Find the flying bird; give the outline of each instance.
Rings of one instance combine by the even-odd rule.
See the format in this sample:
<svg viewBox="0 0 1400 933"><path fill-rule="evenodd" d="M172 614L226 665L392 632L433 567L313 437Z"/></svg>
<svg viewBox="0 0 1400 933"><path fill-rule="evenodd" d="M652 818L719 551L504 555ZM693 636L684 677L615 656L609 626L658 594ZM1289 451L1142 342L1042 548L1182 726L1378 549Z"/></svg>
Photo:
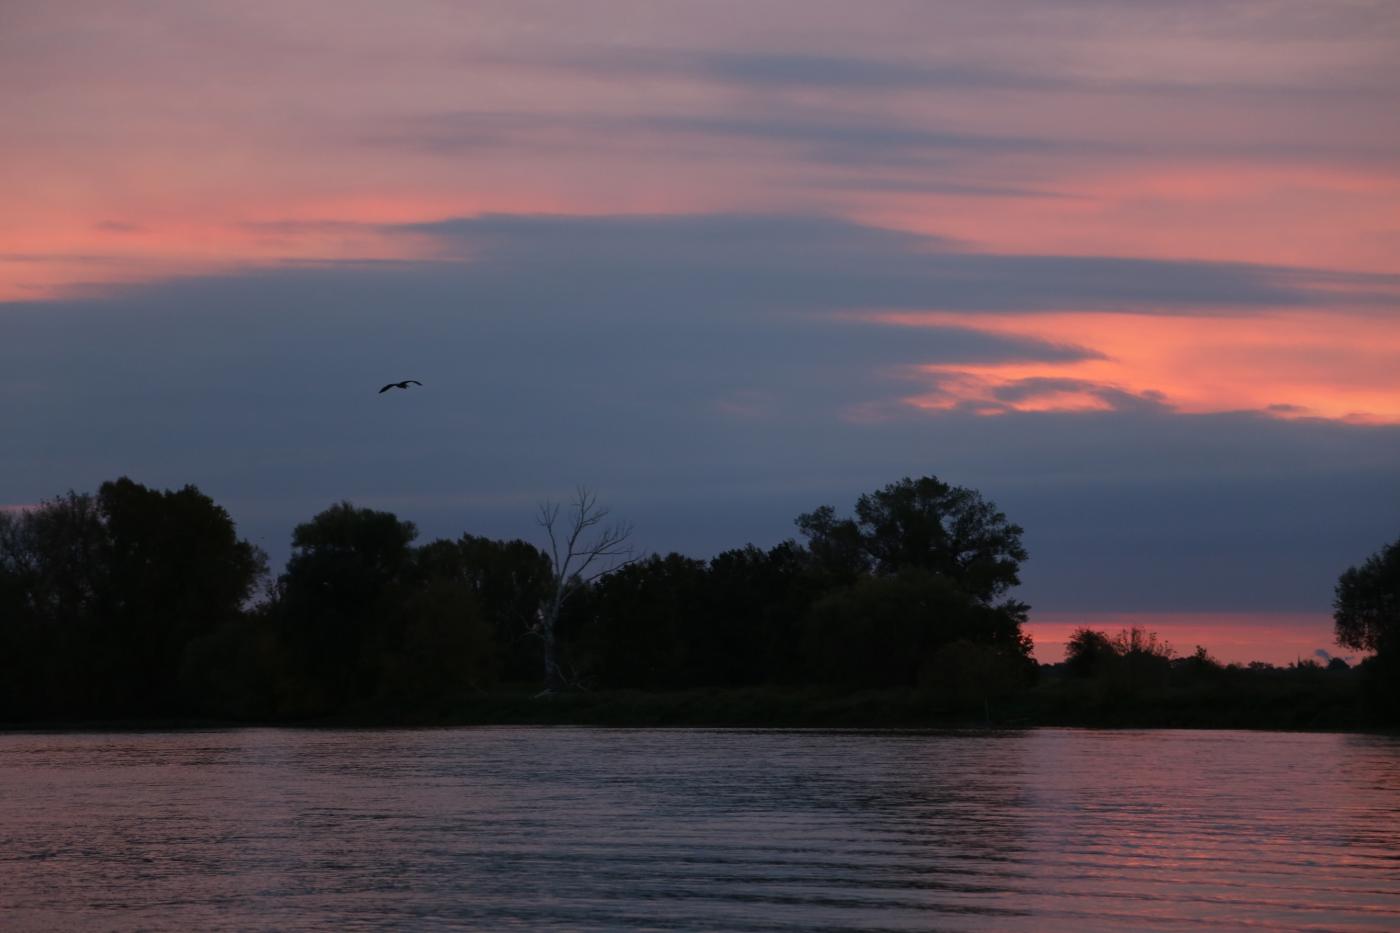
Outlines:
<svg viewBox="0 0 1400 933"><path fill-rule="evenodd" d="M382 394L392 388L407 389L410 384L422 386L422 383L416 380L409 379L400 382L390 383L384 386L379 390L378 394Z"/></svg>

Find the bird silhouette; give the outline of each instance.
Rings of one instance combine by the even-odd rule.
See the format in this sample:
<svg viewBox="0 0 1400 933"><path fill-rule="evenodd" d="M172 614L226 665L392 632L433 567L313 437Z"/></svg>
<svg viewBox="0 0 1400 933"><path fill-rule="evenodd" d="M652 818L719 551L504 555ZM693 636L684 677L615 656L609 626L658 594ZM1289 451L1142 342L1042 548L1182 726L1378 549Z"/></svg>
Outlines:
<svg viewBox="0 0 1400 933"><path fill-rule="evenodd" d="M416 380L411 379L398 382L390 383L382 387L377 394L382 394L392 388L407 389L410 384L422 386L422 383Z"/></svg>

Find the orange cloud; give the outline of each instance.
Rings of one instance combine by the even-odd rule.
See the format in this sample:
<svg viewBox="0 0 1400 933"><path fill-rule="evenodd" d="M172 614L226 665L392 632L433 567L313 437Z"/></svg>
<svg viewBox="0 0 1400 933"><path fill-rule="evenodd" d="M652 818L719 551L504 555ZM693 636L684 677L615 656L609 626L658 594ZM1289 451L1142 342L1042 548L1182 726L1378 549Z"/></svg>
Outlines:
<svg viewBox="0 0 1400 933"><path fill-rule="evenodd" d="M1083 346L1102 354L1101 358L1072 361L977 365L928 365L917 371L932 387L907 398L908 404L929 409L964 408L983 412L1108 410L1130 404L1160 404L1189 414L1253 409L1279 417L1318 417L1356 422L1400 423L1400 331L1387 316L1332 310L1292 310L1246 317L1166 316L1121 313L977 314L953 312L885 313L878 319L897 326L954 326Z"/></svg>

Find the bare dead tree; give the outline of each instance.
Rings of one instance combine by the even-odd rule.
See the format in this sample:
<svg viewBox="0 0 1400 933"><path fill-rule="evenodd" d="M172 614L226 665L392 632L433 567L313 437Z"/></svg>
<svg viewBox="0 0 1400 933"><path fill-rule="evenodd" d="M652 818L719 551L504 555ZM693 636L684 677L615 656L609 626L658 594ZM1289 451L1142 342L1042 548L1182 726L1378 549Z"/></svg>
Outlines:
<svg viewBox="0 0 1400 933"><path fill-rule="evenodd" d="M550 693L562 687L564 682L557 652L556 625L565 602L577 590L637 560L628 542L633 528L628 522L608 522L609 510L599 505L595 494L581 485L576 490L566 525L559 524L560 504L547 501L539 504L537 522L548 534L553 573L551 589L538 613L536 629L544 644L545 692Z"/></svg>

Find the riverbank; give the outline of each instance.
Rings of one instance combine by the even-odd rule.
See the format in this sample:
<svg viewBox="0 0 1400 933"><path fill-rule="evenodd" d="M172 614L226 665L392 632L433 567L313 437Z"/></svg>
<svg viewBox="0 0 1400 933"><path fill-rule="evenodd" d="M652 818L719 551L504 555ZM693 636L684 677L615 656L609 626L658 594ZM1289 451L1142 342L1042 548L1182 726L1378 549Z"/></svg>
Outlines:
<svg viewBox="0 0 1400 933"><path fill-rule="evenodd" d="M623 727L854 728L1021 728L1043 726L1112 728L1250 729L1317 731L1375 731L1395 726L1368 711L1357 677L1317 671L1309 676L1254 677L1217 683L1128 689L1091 680L1045 679L1033 687L999 696L952 695L916 688L865 690L813 687L702 688L667 691L619 690L575 691L541 694L535 686L521 685L428 700L382 698L318 717L263 717L242 719L202 716L110 721L97 720L0 723L0 731L119 729L150 730L256 725L352 727L405 727L475 725L569 725Z"/></svg>
<svg viewBox="0 0 1400 933"><path fill-rule="evenodd" d="M918 689L838 691L809 688L705 689L657 692L631 691L566 692L549 695L527 692L489 694L421 707L368 707L333 719L339 724L406 725L587 725L626 727L662 726L888 728L1081 726L1107 728L1163 728L1369 731L1383 725L1367 715L1357 692L1348 685L1321 683L1310 691L1259 691L1229 695L1197 688L1124 695L1096 690L1092 685L1048 684L1014 695L956 703Z"/></svg>

